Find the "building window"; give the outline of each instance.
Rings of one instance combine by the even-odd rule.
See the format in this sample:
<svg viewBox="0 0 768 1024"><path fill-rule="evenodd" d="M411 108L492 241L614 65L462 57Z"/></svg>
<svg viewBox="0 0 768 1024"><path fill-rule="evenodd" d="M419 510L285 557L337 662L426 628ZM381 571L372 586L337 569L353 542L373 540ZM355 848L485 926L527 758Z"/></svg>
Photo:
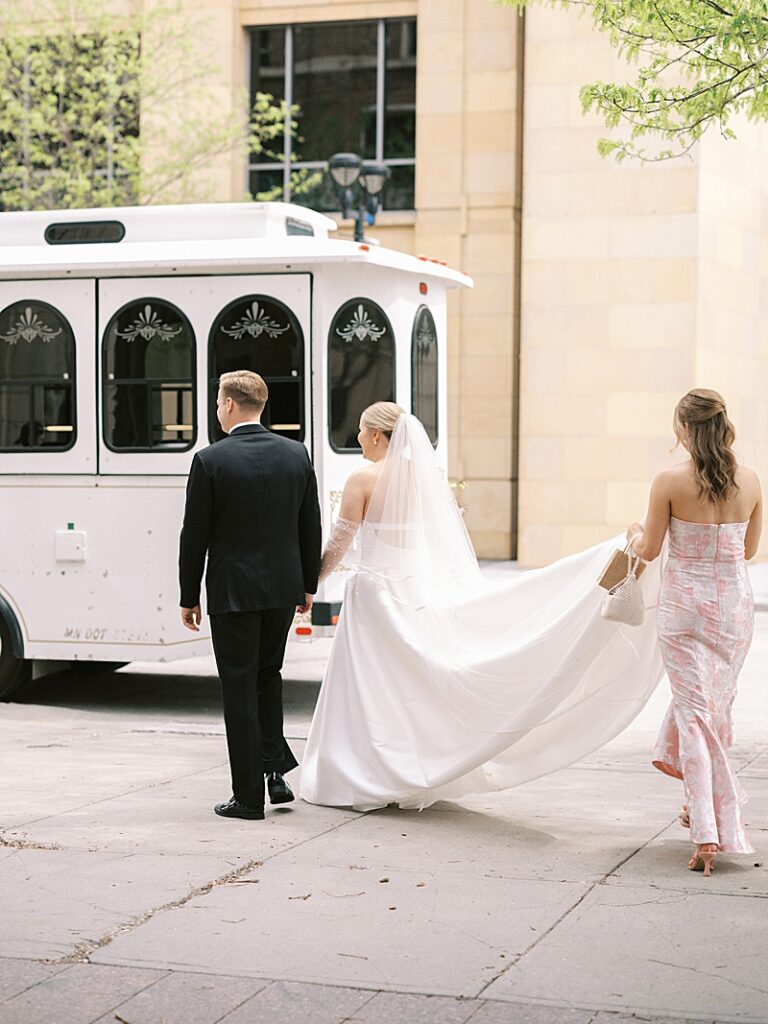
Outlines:
<svg viewBox="0 0 768 1024"><path fill-rule="evenodd" d="M329 437L332 448L338 452L361 452L357 439L360 416L364 409L376 401L395 401L395 341L390 322L380 306L368 299L356 298L345 303L337 312L332 322L329 334L329 362L330 412Z"/></svg>
<svg viewBox="0 0 768 1024"><path fill-rule="evenodd" d="M216 416L216 400L219 378L223 373L239 370L251 370L263 377L269 389L269 398L261 418L262 423L274 432L302 442L305 434L304 391L304 342L302 330L296 318L287 306L275 299L264 295L250 295L238 299L226 306L217 317L211 330L209 348L210 362L209 435L212 442L224 437Z"/></svg>
<svg viewBox="0 0 768 1024"><path fill-rule="evenodd" d="M292 191L292 177L296 171L322 173L331 154L348 150L389 165L391 173L384 195L384 209L414 209L416 41L416 19L405 18L258 28L251 29L251 99L263 91L298 107L296 132L283 131L281 161L252 162L249 167L250 192L255 196L267 194L325 211L337 210L337 202L325 175L307 191Z"/></svg>
<svg viewBox="0 0 768 1024"><path fill-rule="evenodd" d="M412 412L422 423L432 444L436 446L438 439L438 349L436 325L432 313L426 305L421 305L417 311L413 324L411 348L412 386Z"/></svg>
<svg viewBox="0 0 768 1024"><path fill-rule="evenodd" d="M111 318L104 334L103 349L103 401L104 441L114 451L179 452L193 447L196 436L195 395L195 337L190 322L177 307L164 300L146 297L127 303Z"/></svg>
<svg viewBox="0 0 768 1024"><path fill-rule="evenodd" d="M13 452L65 450L73 446L76 440L75 417L75 339L70 325L60 312L45 302L25 298L7 307L0 313L0 450Z"/></svg>

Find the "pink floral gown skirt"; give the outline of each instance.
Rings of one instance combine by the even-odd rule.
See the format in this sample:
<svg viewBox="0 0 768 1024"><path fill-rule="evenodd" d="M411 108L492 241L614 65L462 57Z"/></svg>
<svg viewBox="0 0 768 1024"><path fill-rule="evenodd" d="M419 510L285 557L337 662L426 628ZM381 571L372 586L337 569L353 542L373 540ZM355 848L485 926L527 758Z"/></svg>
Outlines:
<svg viewBox="0 0 768 1024"><path fill-rule="evenodd" d="M657 619L660 650L673 694L654 751L652 764L660 770L683 781L691 822L691 839L696 844L715 843L725 852L747 853L754 852L745 832L741 810L745 797L726 753L733 741L731 715L738 677L751 643L754 621L754 601L744 558L745 523L714 525L690 523L671 517L669 529L669 556L660 593Z"/></svg>

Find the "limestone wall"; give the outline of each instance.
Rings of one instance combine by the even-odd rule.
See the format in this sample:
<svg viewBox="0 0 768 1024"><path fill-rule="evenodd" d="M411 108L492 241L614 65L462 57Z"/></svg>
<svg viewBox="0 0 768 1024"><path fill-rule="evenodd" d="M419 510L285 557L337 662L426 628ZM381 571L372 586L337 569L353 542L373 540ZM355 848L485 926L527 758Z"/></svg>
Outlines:
<svg viewBox="0 0 768 1024"><path fill-rule="evenodd" d="M650 477L682 453L670 454L672 412L678 397L694 385L722 390L742 433L744 459L766 469L768 425L765 402L756 401L766 372L765 301L758 288L766 257L766 170L766 129L746 131L738 144L710 138L692 160L645 166L601 159L594 148L603 126L580 113L579 86L596 78L622 77L626 70L584 17L536 8L527 14L524 166L521 514L520 560L539 565L610 535L644 513Z"/></svg>
<svg viewBox="0 0 768 1024"><path fill-rule="evenodd" d="M725 395L737 432L737 452L743 461L757 470L763 481L768 480L768 403L765 386L768 379L768 294L764 285L768 268L768 129L741 121L733 124L739 142L725 142L717 135L708 136L701 147L699 190L699 249L696 383L717 388ZM764 538L763 551L768 552L768 538Z"/></svg>
<svg viewBox="0 0 768 1024"><path fill-rule="evenodd" d="M602 124L582 116L578 89L587 81L627 73L606 41L576 11L533 7L525 15L524 84L521 91L521 18L487 0L211 0L204 4L223 71L211 94L222 105L234 103L247 75L247 25L407 16L418 17L416 212L383 213L373 232L386 246L441 257L475 277L475 290L453 296L450 307L449 424L452 477L467 481L468 524L481 557L519 557L524 564L539 565L609 536L644 513L650 478L681 453L670 454L672 410L679 396L693 385L717 387L726 395L739 431L741 456L765 475L768 470L768 407L761 394L766 377L768 300L759 285L768 265L768 130L745 125L736 144L709 137L691 160L659 165L615 164L596 155ZM245 186L244 160L236 153L205 171L217 199L240 199ZM520 354L519 484L515 477L517 343ZM522 251L516 248L522 216Z"/></svg>

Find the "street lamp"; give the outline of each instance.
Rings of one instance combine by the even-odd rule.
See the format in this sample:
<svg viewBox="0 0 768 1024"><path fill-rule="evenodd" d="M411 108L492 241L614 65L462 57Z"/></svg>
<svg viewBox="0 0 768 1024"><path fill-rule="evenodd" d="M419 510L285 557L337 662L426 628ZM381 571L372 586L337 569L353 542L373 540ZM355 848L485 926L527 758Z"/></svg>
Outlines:
<svg viewBox="0 0 768 1024"><path fill-rule="evenodd" d="M340 203L343 217L348 219L351 209L355 209L355 223L354 240L360 242L364 241L364 224L367 216L369 224L374 224L382 193L390 174L389 168L383 164L371 162L363 162L356 153L336 153L328 160L328 169L335 193Z"/></svg>

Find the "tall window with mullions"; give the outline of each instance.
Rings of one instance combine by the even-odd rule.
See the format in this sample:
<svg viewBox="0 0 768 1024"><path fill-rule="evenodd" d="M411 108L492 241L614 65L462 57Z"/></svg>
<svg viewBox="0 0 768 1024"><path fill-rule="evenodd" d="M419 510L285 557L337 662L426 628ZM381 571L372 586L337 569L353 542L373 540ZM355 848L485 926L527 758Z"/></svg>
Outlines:
<svg viewBox="0 0 768 1024"><path fill-rule="evenodd" d="M391 176L384 195L384 209L414 209L416 40L416 18L402 18L258 28L251 31L251 96L263 91L296 106L297 130L274 141L270 153L259 154L250 165L250 191L256 197L281 198L322 210L336 210L337 203L323 170L329 157L335 152L354 151L364 158L387 163Z"/></svg>
<svg viewBox="0 0 768 1024"><path fill-rule="evenodd" d="M0 450L8 452L61 451L72 447L76 439L75 406L75 338L69 322L57 309L45 302L23 298L0 311Z"/></svg>
<svg viewBox="0 0 768 1024"><path fill-rule="evenodd" d="M111 318L104 333L103 348L103 403L104 439L107 446L116 451L177 452L193 447L196 437L195 396L195 335L185 314L171 303L152 296L128 302Z"/></svg>

